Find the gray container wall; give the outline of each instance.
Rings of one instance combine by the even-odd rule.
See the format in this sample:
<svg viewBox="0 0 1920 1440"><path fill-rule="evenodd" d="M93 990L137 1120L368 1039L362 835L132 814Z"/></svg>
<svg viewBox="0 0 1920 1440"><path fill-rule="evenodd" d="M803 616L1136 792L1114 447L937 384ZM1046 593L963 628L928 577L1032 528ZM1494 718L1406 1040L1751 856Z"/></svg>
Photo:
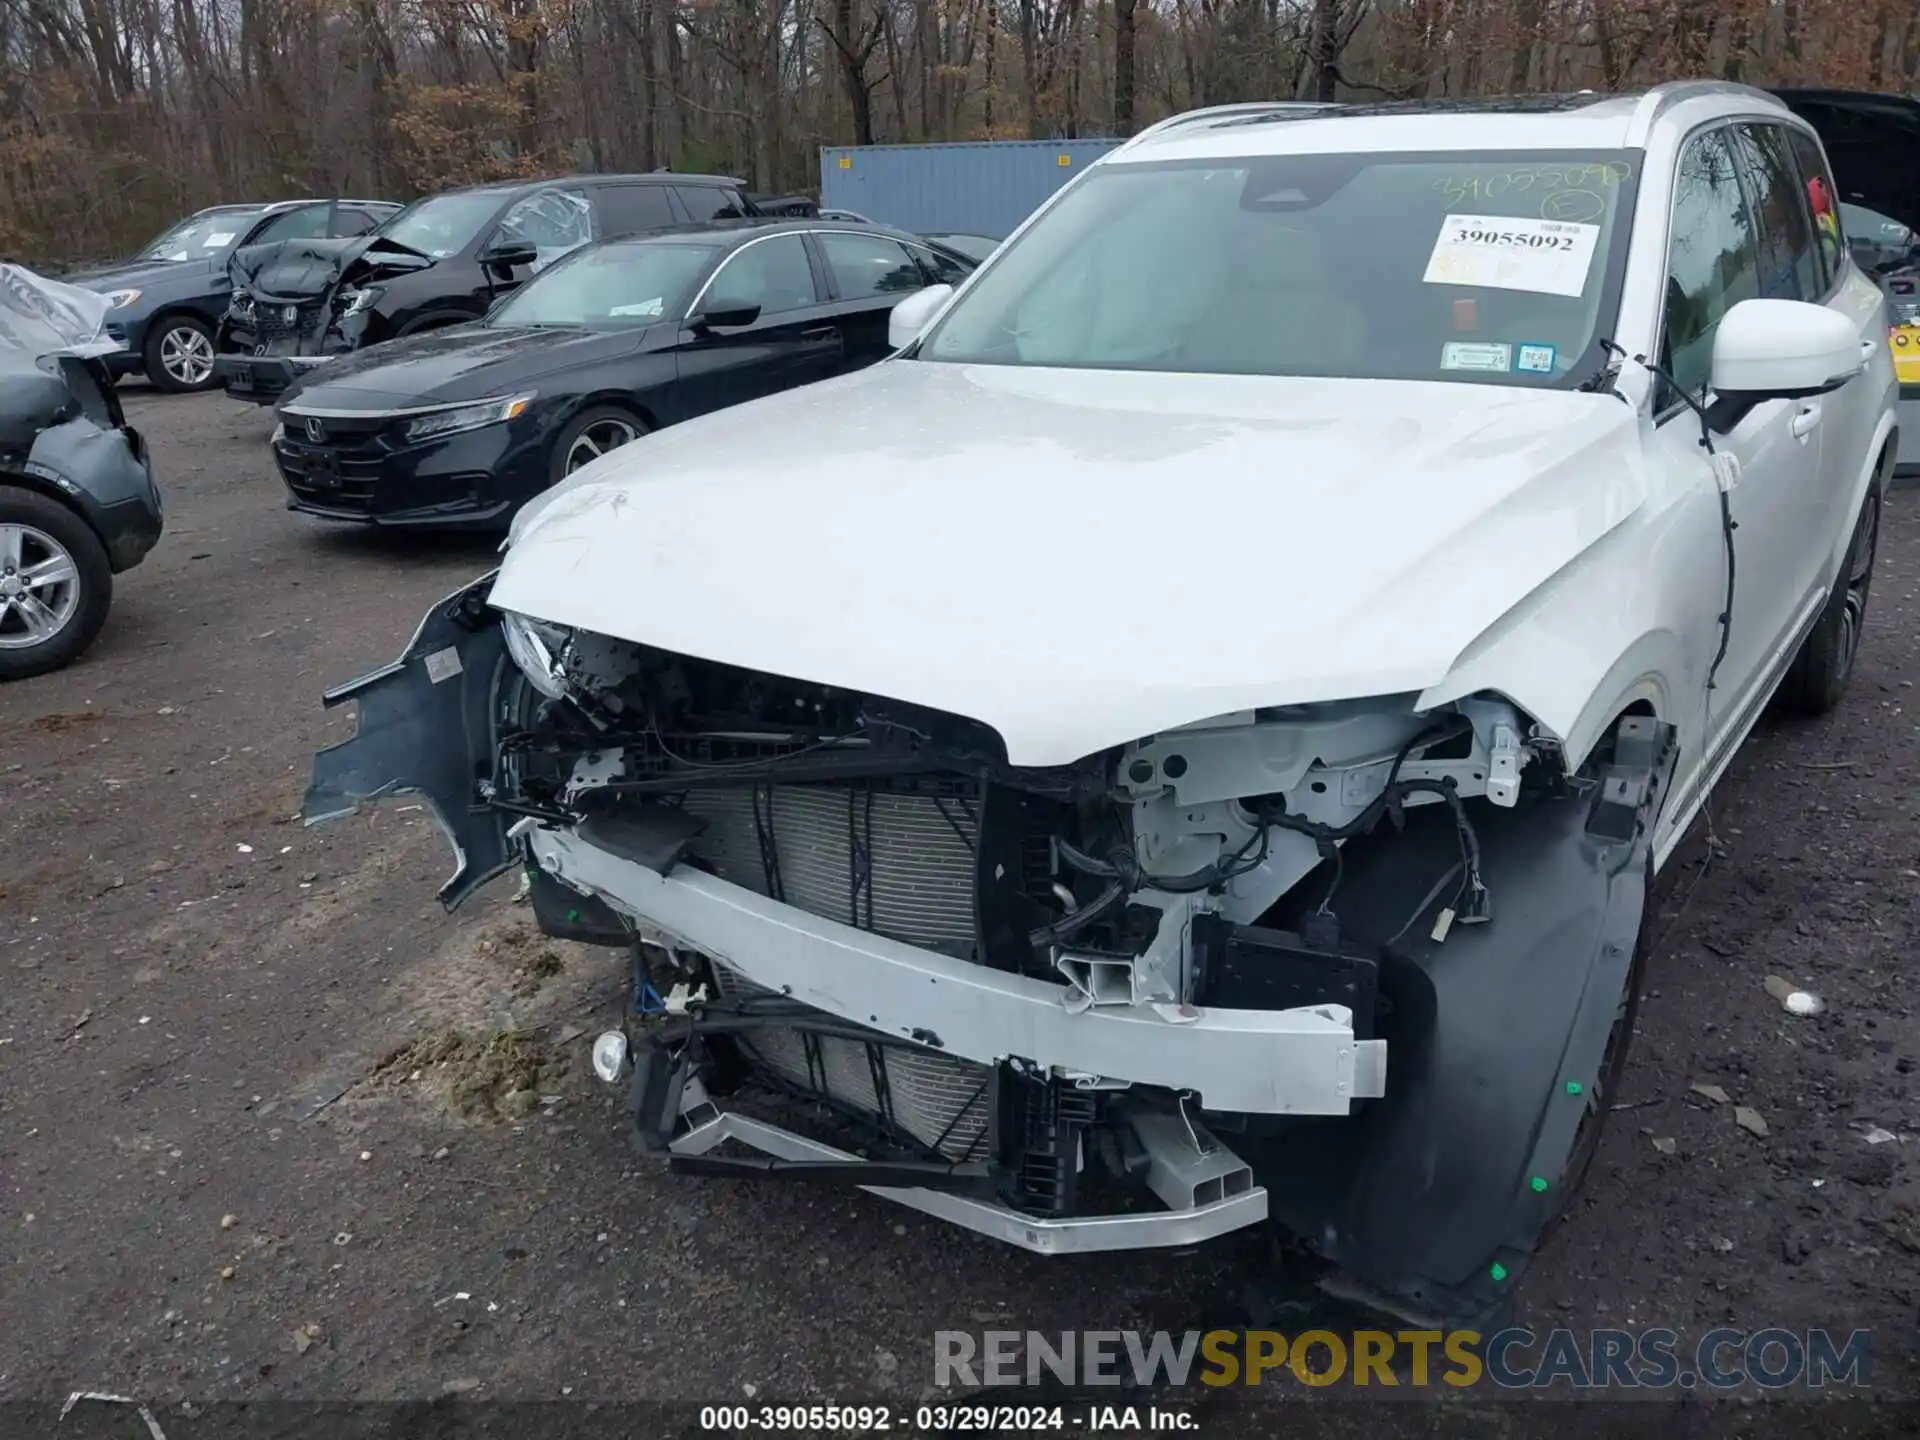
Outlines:
<svg viewBox="0 0 1920 1440"><path fill-rule="evenodd" d="M1108 138L1062 141L1022 141L822 148L820 198L823 208L849 209L884 223L919 232L962 232L1004 238L1044 201L1088 165L1121 142Z"/></svg>

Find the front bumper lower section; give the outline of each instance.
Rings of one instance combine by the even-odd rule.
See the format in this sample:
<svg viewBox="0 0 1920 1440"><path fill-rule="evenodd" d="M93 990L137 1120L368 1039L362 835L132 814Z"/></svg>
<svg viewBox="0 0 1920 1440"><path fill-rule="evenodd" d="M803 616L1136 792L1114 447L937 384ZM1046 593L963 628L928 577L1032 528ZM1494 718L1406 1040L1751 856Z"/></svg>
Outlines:
<svg viewBox="0 0 1920 1440"><path fill-rule="evenodd" d="M523 821L517 829L536 865L577 892L600 900L665 942L721 961L762 987L859 1026L987 1066L1012 1057L1072 1075L1191 1093L1207 1110L1262 1115L1347 1115L1354 1101L1385 1094L1386 1041L1355 1039L1349 1012L1333 1004L1286 1010L1238 1010L1174 1004L1103 1007L1074 1013L1066 987L944 956L794 909L701 871L683 867L664 874L570 832Z"/></svg>

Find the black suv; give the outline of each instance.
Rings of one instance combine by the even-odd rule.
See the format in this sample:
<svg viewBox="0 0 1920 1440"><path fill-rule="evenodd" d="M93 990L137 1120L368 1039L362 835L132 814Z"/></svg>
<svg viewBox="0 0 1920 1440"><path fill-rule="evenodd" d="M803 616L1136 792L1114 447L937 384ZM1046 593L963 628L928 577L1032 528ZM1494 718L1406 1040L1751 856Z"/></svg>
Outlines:
<svg viewBox="0 0 1920 1440"><path fill-rule="evenodd" d="M676 224L740 217L757 213L739 181L730 178L657 172L637 175L582 175L534 181L500 182L444 192L414 202L371 235L351 241L309 241L242 248L232 255L233 298L218 331L215 368L229 396L272 404L309 371L331 358L391 338L480 319L497 300L553 261L588 242Z"/></svg>
<svg viewBox="0 0 1920 1440"><path fill-rule="evenodd" d="M221 205L198 211L179 220L131 258L109 266L68 274L63 280L106 295L110 304L107 334L126 348L106 361L113 375L142 374L164 391L196 391L213 387L214 332L230 296L229 257L242 246L298 239L359 236L371 231L402 208L392 202L340 199Z"/></svg>

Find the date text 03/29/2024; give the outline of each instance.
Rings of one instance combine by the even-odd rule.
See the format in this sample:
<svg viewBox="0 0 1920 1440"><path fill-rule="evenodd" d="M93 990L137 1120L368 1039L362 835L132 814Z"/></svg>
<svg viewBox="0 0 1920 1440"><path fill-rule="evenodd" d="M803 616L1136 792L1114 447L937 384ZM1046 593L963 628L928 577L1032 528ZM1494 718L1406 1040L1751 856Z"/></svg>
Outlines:
<svg viewBox="0 0 1920 1440"><path fill-rule="evenodd" d="M727 1435L770 1434L866 1434L890 1432L911 1435L986 1434L1110 1431L1126 1434L1196 1432L1199 1419L1190 1411L1174 1407L1131 1405L1094 1405L1090 1406L954 1404L916 1406L858 1405L760 1406L734 1405L702 1407L700 1429Z"/></svg>

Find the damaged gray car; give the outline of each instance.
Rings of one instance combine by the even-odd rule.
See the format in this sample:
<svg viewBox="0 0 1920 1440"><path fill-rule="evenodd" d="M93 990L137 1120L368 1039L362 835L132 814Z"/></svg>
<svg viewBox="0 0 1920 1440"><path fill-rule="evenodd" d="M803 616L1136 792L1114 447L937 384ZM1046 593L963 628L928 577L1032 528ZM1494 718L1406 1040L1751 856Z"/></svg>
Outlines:
<svg viewBox="0 0 1920 1440"><path fill-rule="evenodd" d="M144 440L126 420L104 357L122 348L103 335L108 300L92 291L45 279L20 266L0 265L0 681L26 678L66 666L86 650L103 627L112 603L115 576L140 563L161 537L164 511Z"/></svg>

